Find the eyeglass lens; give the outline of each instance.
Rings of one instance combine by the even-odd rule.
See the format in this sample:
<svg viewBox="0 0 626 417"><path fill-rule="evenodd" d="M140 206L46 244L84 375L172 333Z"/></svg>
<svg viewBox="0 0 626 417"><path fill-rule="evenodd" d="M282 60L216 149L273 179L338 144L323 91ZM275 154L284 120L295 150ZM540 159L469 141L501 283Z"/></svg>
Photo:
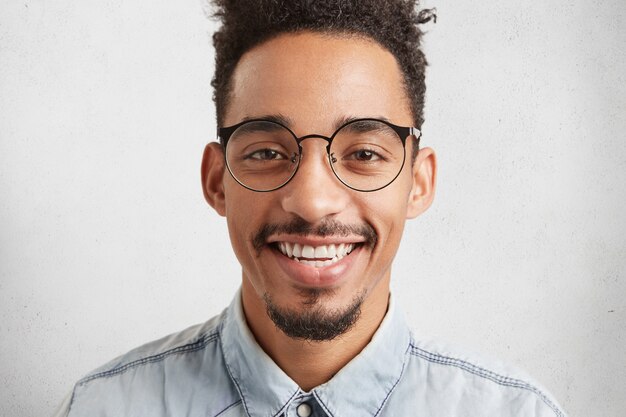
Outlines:
<svg viewBox="0 0 626 417"><path fill-rule="evenodd" d="M389 126L382 122L371 120L360 120L347 124L334 134L329 149L329 159L332 170L342 183L353 189L364 191L371 191L384 187L394 180L402 168L404 160L404 145L397 133ZM297 140L291 132L280 124L268 121L254 121L244 124L234 131L229 140L226 149L226 161L233 177L243 185L256 191L269 191L280 187L290 180L295 173L300 162L300 147Z"/></svg>

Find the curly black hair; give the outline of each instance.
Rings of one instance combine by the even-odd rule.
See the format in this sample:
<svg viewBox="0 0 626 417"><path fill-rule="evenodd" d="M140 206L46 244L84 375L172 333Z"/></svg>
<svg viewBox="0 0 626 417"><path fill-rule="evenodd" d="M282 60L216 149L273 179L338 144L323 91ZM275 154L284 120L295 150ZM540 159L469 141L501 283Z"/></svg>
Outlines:
<svg viewBox="0 0 626 417"><path fill-rule="evenodd" d="M408 95L415 126L422 128L425 90L425 67L427 63L421 47L422 32L419 25L436 19L435 9L419 9L419 0L213 0L216 10L215 15L223 25L212 37L216 52L215 74L212 82L218 125L222 125L228 104L233 73L242 55L256 46L281 34L308 31L362 36L376 41L392 53L396 58L403 73L405 87Z"/></svg>

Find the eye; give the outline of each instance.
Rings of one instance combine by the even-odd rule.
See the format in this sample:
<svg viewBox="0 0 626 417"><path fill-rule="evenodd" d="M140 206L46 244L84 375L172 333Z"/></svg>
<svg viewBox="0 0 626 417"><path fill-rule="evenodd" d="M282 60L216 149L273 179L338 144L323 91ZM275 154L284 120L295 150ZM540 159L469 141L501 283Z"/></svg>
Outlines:
<svg viewBox="0 0 626 417"><path fill-rule="evenodd" d="M253 152L247 155L244 159L263 160L261 161L279 160L286 159L286 157L282 154L277 151L272 149L267 148L265 149L260 149Z"/></svg>
<svg viewBox="0 0 626 417"><path fill-rule="evenodd" d="M360 149L348 155L347 159L352 159L358 161L362 161L367 162L383 160L385 159L382 156L375 152L371 150L367 149Z"/></svg>

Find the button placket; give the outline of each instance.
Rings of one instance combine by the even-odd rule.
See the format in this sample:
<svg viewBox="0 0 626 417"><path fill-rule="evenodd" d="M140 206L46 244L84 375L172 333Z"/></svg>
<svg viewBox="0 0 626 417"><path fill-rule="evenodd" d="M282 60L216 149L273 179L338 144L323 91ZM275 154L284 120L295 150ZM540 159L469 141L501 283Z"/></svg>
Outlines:
<svg viewBox="0 0 626 417"><path fill-rule="evenodd" d="M326 415L320 408L315 399L314 396L309 393L302 393L295 397L289 405L284 417L321 417Z"/></svg>
<svg viewBox="0 0 626 417"><path fill-rule="evenodd" d="M296 408L296 413L298 417L310 417L312 414L312 408L309 404L308 402L301 402Z"/></svg>

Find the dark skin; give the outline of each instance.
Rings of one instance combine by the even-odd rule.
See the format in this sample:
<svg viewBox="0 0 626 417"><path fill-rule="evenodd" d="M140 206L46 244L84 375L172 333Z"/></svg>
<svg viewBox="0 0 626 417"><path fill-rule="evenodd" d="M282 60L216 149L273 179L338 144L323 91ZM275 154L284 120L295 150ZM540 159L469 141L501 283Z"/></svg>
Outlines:
<svg viewBox="0 0 626 417"><path fill-rule="evenodd" d="M330 169L323 139L313 138L302 142L304 157L296 177L283 188L267 193L258 193L245 189L235 182L225 169L221 147L216 142L206 146L202 168L202 175L205 198L218 214L226 217L232 246L242 266L242 301L247 322L261 348L306 392L327 381L353 358L368 344L387 312L392 260L397 252L406 219L418 216L430 206L434 197L436 174L436 158L432 148L421 149L414 163L406 163L399 177L388 187L372 193L363 193L348 189L338 181ZM298 136L315 133L329 136L334 130L336 121L344 117L385 117L397 125L411 126L413 119L397 62L390 53L373 41L312 33L282 35L247 52L238 63L233 79L232 97L225 116L225 126L236 124L246 117L280 114L288 117L294 123L291 127ZM348 255L350 261L328 273L299 269L284 269L285 260L267 244L259 253L253 248L252 237L265 223L283 223L298 216L314 226L329 218L347 225L369 224L377 231L378 239L374 248L364 247ZM267 315L264 296L269 295L278 306L296 313L315 308L322 311L335 312L348 309L356 294L362 294L364 298L359 319L345 334L328 341L314 342L291 338L278 329ZM269 236L272 242L287 241L315 246L343 242L358 242L359 236L280 236ZM323 290L313 306L309 304L303 289ZM411 153L412 140L407 142L407 156ZM301 280L298 271L313 279Z"/></svg>

